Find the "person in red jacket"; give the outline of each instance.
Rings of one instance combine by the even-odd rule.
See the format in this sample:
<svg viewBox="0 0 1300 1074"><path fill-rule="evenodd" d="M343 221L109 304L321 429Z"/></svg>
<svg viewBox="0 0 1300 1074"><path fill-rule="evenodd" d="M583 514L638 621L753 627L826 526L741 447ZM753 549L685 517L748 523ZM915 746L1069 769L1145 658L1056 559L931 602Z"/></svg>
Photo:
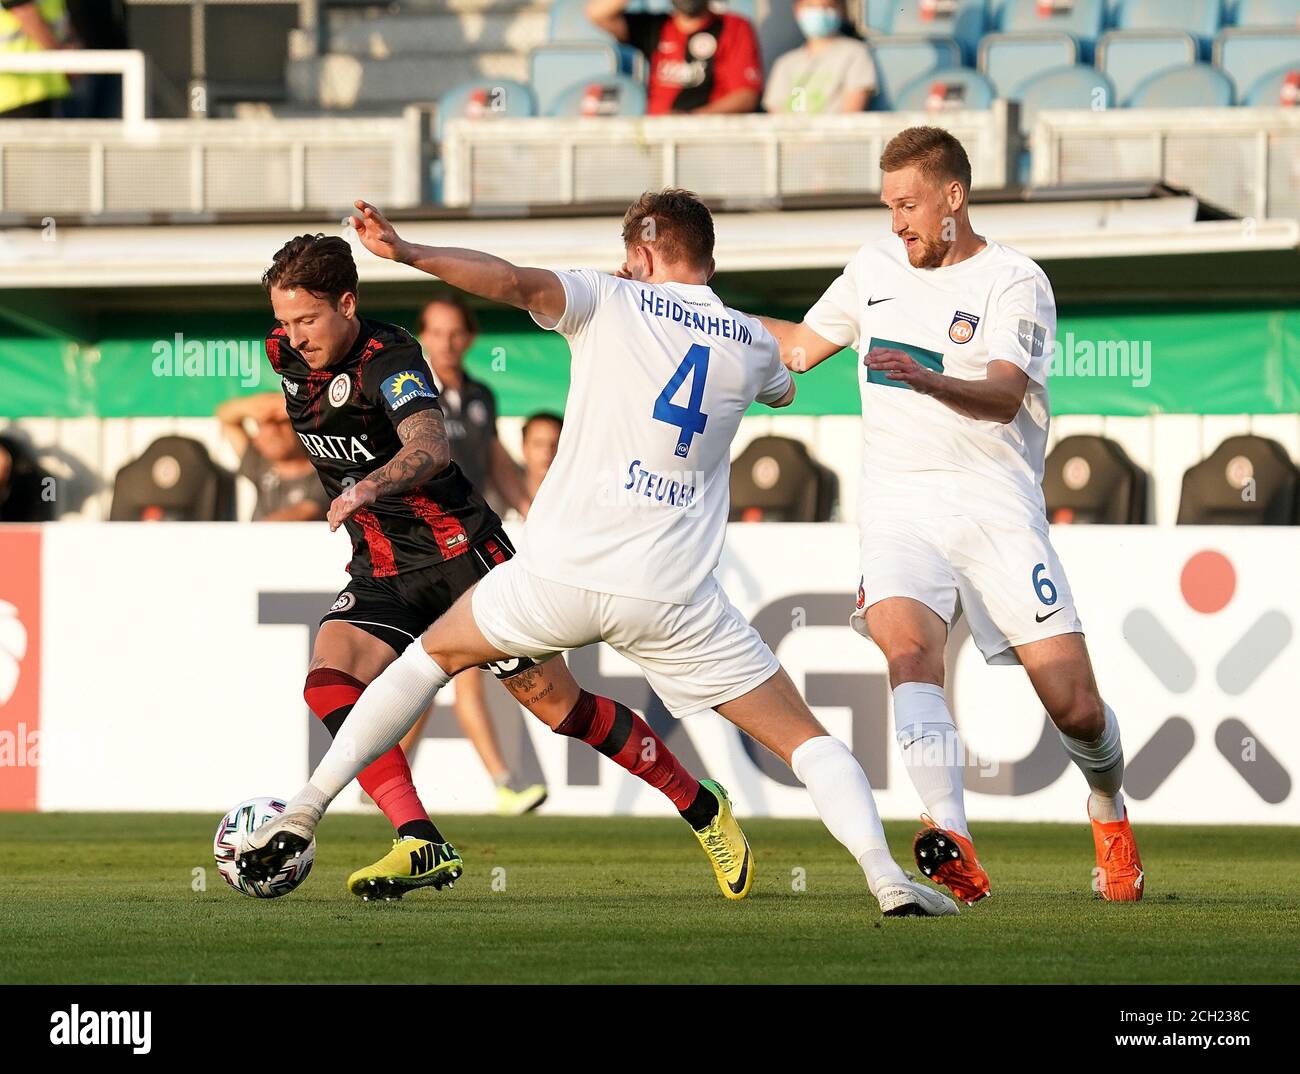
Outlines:
<svg viewBox="0 0 1300 1074"><path fill-rule="evenodd" d="M647 115L694 113L747 113L755 111L763 88L763 69L754 26L744 17L730 13L718 14L709 9L707 0L674 0L672 14L625 13L629 0L590 0L585 12L593 24L644 53L649 63Z"/></svg>

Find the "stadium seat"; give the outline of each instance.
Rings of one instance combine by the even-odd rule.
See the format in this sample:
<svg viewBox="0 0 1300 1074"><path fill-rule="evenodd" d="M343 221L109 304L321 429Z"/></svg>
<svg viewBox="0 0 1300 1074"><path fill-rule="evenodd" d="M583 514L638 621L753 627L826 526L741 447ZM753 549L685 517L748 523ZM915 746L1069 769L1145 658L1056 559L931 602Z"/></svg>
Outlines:
<svg viewBox="0 0 1300 1074"><path fill-rule="evenodd" d="M965 67L951 67L920 76L901 91L896 100L896 109L935 112L969 109L980 110L989 108L997 94L991 82L981 74Z"/></svg>
<svg viewBox="0 0 1300 1074"><path fill-rule="evenodd" d="M548 20L547 41L554 43L569 43L587 41L614 43L613 37L593 24L587 17L585 11L587 0L553 0Z"/></svg>
<svg viewBox="0 0 1300 1074"><path fill-rule="evenodd" d="M1196 62L1198 55L1196 42L1189 34L1174 30L1163 31L1149 30L1119 30L1109 32L1100 39L1097 50L1097 67L1111 79L1115 86L1118 102L1123 106L1137 86L1153 74L1175 67L1183 67Z"/></svg>
<svg viewBox="0 0 1300 1074"><path fill-rule="evenodd" d="M602 79L619 73L619 59L616 50L610 45L598 42L582 43L563 43L541 46L532 50L529 57L530 80L540 114L548 115L560 94L576 81L583 79Z"/></svg>
<svg viewBox="0 0 1300 1074"><path fill-rule="evenodd" d="M1235 98L1235 90L1230 78L1217 68L1208 64L1193 64L1159 71L1145 78L1120 105L1129 108L1206 108L1231 106Z"/></svg>
<svg viewBox="0 0 1300 1074"><path fill-rule="evenodd" d="M980 44L978 68L994 85L1000 97L1011 98L1013 88L1039 73L1074 65L1079 59L1078 45L1072 37L1063 33L1040 33L1036 34L987 34Z"/></svg>
<svg viewBox="0 0 1300 1074"><path fill-rule="evenodd" d="M1300 4L1295 0L1237 0L1235 12L1235 25L1245 28L1284 28L1295 29L1300 28Z"/></svg>
<svg viewBox="0 0 1300 1074"><path fill-rule="evenodd" d="M1209 457L1187 470L1183 477L1177 524L1203 525L1250 524L1267 525L1289 525L1297 523L1297 506L1300 502L1300 472L1282 446L1273 440L1251 435L1229 437Z"/></svg>
<svg viewBox="0 0 1300 1074"><path fill-rule="evenodd" d="M1221 31L1216 40L1214 50L1215 63L1231 77L1239 95L1237 103L1242 103L1244 95L1264 76L1282 66L1289 64L1300 66L1300 28L1290 32L1276 30L1229 29Z"/></svg>
<svg viewBox="0 0 1300 1074"><path fill-rule="evenodd" d="M895 108L894 95L921 76L939 69L961 65L960 47L951 39L902 36L877 38L869 42L877 73L877 90L869 106L871 111L889 111Z"/></svg>
<svg viewBox="0 0 1300 1074"><path fill-rule="evenodd" d="M1196 42L1199 52L1196 58L1208 60L1213 41L1220 28L1223 0L1120 0L1116 13L1115 25L1122 31L1140 31L1180 30L1190 34Z"/></svg>
<svg viewBox="0 0 1300 1074"><path fill-rule="evenodd" d="M1131 460L1120 445L1107 438L1088 435L1064 437L1045 459L1043 486L1048 518L1052 524L1140 524L1146 521L1148 481L1146 473Z"/></svg>
<svg viewBox="0 0 1300 1074"><path fill-rule="evenodd" d="M1251 107L1293 107L1300 106L1300 61L1287 64L1264 75L1245 93L1242 103Z"/></svg>
<svg viewBox="0 0 1300 1074"><path fill-rule="evenodd" d="M205 445L188 437L168 436L157 439L135 460L121 468L116 475L110 515L111 521L226 521L234 518L234 477L213 463Z"/></svg>
<svg viewBox="0 0 1300 1074"><path fill-rule="evenodd" d="M620 115L625 116L640 116L645 114L647 99L645 86L639 81L624 75L616 75L600 79L583 79L562 91L548 114L552 116L579 116L586 117Z"/></svg>
<svg viewBox="0 0 1300 1074"><path fill-rule="evenodd" d="M456 118L530 117L537 114L536 102L532 90L527 86L514 80L482 78L463 83L446 92L438 101L434 133L435 139L441 142L444 122Z"/></svg>
<svg viewBox="0 0 1300 1074"><path fill-rule="evenodd" d="M993 0L996 26L1003 33L1027 33L1056 32L1069 34L1080 46L1083 59L1091 61L1093 48L1104 27L1105 7L1103 0Z"/></svg>
<svg viewBox="0 0 1300 1074"><path fill-rule="evenodd" d="M814 460L802 442L780 436L764 436L756 439L732 462L730 482L730 521L813 522L830 520L839 485L834 473Z"/></svg>
<svg viewBox="0 0 1300 1074"><path fill-rule="evenodd" d="M869 35L889 35L896 0L865 0L865 16L866 24L864 28Z"/></svg>
<svg viewBox="0 0 1300 1074"><path fill-rule="evenodd" d="M973 62L979 42L987 28L985 0L897 0L892 6L893 14L888 33L927 36L939 36L955 39L962 48L966 62Z"/></svg>
<svg viewBox="0 0 1300 1074"><path fill-rule="evenodd" d="M1021 130L1028 137L1039 110L1090 110L1113 107L1115 99L1114 87L1106 75L1086 65L1075 65L1037 74L1028 79L1014 90L1011 96L1021 102Z"/></svg>

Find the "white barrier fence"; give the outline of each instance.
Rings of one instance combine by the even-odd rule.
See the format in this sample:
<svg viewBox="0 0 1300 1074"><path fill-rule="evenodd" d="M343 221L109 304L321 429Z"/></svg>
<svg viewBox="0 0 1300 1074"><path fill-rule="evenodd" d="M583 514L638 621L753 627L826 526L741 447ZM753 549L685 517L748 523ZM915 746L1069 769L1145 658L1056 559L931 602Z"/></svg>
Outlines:
<svg viewBox="0 0 1300 1074"><path fill-rule="evenodd" d="M251 794L290 794L302 783L326 740L301 700L312 629L345 581L346 540L321 526L92 524L0 528L0 809L220 811ZM1300 823L1300 722L1295 717L1300 678L1294 634L1300 611L1300 566L1293 531L1230 528L1058 528L1054 538L1070 576L1104 694L1120 716L1129 760L1126 787L1136 821ZM920 807L897 758L885 671L880 653L846 626L857 583L856 532L850 525L732 526L720 576L737 606L755 621L827 727L850 743L871 777L884 816L912 817ZM1085 790L1019 669L986 666L959 625L950 644L949 696L972 757L967 779L970 815L976 819L1082 821ZM571 656L581 683L637 707L693 769L721 779L748 815L811 816L811 802L786 769L711 712L677 723L668 718L633 665L601 645ZM667 801L582 745L555 736L489 685L508 760L550 784L549 813L668 815ZM436 814L490 810L494 788L445 711L437 713L414 767L425 802ZM339 807L359 808L356 789L349 789Z"/></svg>

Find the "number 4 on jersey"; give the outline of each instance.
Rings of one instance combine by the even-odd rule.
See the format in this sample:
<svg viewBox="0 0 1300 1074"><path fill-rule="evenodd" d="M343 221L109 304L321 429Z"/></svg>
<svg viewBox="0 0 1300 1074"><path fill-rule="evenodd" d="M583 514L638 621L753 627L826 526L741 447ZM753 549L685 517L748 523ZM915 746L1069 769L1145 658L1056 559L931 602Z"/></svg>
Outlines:
<svg viewBox="0 0 1300 1074"><path fill-rule="evenodd" d="M709 364L709 346L693 344L655 402L652 418L680 428L680 434L674 455L683 458L687 456L694 436L704 431L709 416L700 411ZM674 403L673 398L688 376L692 376L689 398L685 406Z"/></svg>

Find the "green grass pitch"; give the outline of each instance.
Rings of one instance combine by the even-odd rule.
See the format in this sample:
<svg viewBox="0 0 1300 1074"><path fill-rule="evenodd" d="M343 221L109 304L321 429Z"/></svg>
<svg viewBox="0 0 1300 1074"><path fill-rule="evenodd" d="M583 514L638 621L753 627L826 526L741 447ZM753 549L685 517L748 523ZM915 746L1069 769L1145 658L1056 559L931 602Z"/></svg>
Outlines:
<svg viewBox="0 0 1300 1074"><path fill-rule="evenodd" d="M466 859L467 871L452 891L418 891L395 903L365 904L345 893L346 874L388 850L389 830L380 816L331 816L322 824L316 868L303 888L280 900L262 902L230 892L213 866L209 846L217 818L197 815L0 814L0 980L6 983L279 982L745 982L1299 982L1300 969L1300 829L1151 826L1138 828L1148 879L1148 897L1139 905L1105 904L1088 894L1093 852L1087 825L978 824L980 854L993 879L995 896L951 919L882 920L856 866L815 821L751 820L745 824L758 862L754 891L744 903L724 901L690 832L675 820L448 817L444 829ZM897 859L908 864L912 824L891 823L887 828Z"/></svg>

